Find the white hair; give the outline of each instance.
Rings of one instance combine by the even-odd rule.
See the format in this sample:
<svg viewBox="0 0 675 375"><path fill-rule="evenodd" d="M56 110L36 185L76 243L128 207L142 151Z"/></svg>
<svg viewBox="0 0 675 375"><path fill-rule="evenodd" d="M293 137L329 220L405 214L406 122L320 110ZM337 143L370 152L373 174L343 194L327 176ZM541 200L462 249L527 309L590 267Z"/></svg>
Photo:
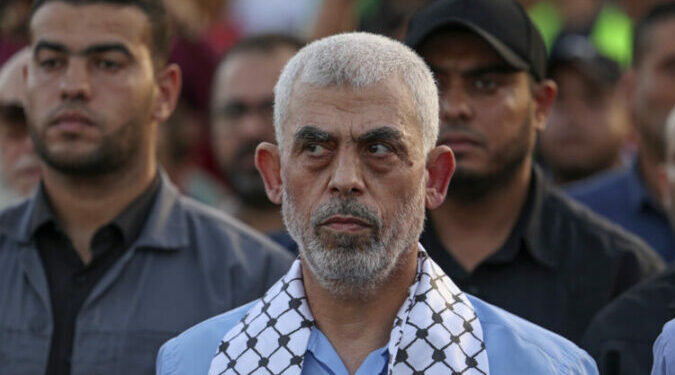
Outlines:
<svg viewBox="0 0 675 375"><path fill-rule="evenodd" d="M282 148L282 132L292 94L293 85L297 82L320 87L348 85L359 88L370 86L393 76L400 76L410 91L422 132L422 141L426 154L435 146L438 134L439 114L438 94L432 73L422 59L411 49L397 41L383 36L361 32L334 35L312 42L300 50L285 66L275 87L274 119L275 133L278 145Z"/></svg>

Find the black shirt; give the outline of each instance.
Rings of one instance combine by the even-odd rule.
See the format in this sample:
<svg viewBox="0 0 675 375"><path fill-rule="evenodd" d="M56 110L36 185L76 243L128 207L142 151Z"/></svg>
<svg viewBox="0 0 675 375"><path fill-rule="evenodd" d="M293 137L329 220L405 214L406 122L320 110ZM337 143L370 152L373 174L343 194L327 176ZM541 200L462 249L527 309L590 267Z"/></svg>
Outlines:
<svg viewBox="0 0 675 375"><path fill-rule="evenodd" d="M47 196L42 185L37 192L35 210L31 219L32 232L46 275L49 288L54 329L50 349L47 370L48 375L70 375L70 358L72 354L76 317L91 290L105 273L120 257L138 237L150 211L160 186L160 179L156 176L151 186L137 198L112 221L95 232L91 242L92 260L85 265L55 217Z"/></svg>
<svg viewBox="0 0 675 375"><path fill-rule="evenodd" d="M584 337L582 345L596 360L601 374L606 375L620 374L624 375L639 374L649 374L653 360L652 347L666 322L675 318L675 266L670 266L668 270L651 279L632 288L598 313L591 323Z"/></svg>
<svg viewBox="0 0 675 375"><path fill-rule="evenodd" d="M432 220L428 220L420 241L430 255L462 290L579 343L584 332L595 313L629 287L661 270L664 266L658 255L639 239L605 220L565 196L546 182L539 170L535 168L527 199L514 227L504 244L471 272L467 272L441 244Z"/></svg>

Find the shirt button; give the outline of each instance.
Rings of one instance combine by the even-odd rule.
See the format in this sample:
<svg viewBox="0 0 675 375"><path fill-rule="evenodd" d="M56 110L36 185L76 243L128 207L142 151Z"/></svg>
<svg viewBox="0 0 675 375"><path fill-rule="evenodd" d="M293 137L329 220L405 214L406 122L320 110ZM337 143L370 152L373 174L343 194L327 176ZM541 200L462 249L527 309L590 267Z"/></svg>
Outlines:
<svg viewBox="0 0 675 375"><path fill-rule="evenodd" d="M79 275L75 276L75 282L78 284L84 284L87 280L87 279L86 275Z"/></svg>

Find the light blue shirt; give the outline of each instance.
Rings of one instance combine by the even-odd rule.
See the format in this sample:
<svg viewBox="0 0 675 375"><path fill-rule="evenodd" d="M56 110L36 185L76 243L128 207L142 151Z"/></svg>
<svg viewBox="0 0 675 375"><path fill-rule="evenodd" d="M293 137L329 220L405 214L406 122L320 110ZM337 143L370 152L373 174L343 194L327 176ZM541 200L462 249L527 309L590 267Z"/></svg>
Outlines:
<svg viewBox="0 0 675 375"><path fill-rule="evenodd" d="M473 305L482 326L491 375L584 374L598 374L597 366L588 354L566 339L472 296L466 295ZM245 314L253 305L255 301L200 323L165 343L158 354L156 371L158 375L189 374L206 374L220 342L227 332L242 319ZM347 374L344 364L323 334L316 328L311 334L302 374L321 375L338 375ZM356 374L385 374L388 355L385 348L380 348L369 355Z"/></svg>
<svg viewBox="0 0 675 375"><path fill-rule="evenodd" d="M654 375L675 375L675 320L672 320L665 324L662 332L657 339L654 345L654 362L651 374Z"/></svg>

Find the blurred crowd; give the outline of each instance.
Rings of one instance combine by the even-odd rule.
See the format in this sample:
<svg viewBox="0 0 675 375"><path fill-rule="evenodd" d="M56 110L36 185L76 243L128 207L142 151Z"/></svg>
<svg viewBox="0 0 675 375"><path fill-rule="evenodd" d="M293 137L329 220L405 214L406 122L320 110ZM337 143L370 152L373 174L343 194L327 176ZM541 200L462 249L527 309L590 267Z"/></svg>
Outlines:
<svg viewBox="0 0 675 375"><path fill-rule="evenodd" d="M593 285L586 292L604 304L582 318L583 324L568 324L548 318L537 321L538 310L508 305L529 298L535 293L502 301L502 290L492 289L498 276L479 259L460 259L444 264L434 252L450 246L442 227L445 211L429 212L422 242L432 255L467 291L549 328L584 346L599 362L607 359L605 343L620 340L613 324L627 324L621 315L629 303L606 306L623 291L633 292L633 301L649 294L629 288L654 276L675 261L675 171L675 96L675 13L672 2L655 0L520 0L543 38L548 56L545 77L556 83L557 93L531 153L536 166L533 173L576 201L610 222L638 238L636 247L653 249L658 256L651 262L641 260L635 267L608 265L618 280L608 293L596 291L605 286ZM274 117L274 86L284 65L304 44L332 34L356 30L380 34L404 41L409 19L431 0L165 0L173 30L169 60L182 68L182 86L173 115L157 129L156 152L161 169L181 193L233 217L269 237L296 257L299 248L286 230L279 206L268 199L265 185L256 168L255 151L259 142L275 142ZM41 164L31 139L25 112L23 71L30 58L28 27L32 0L1 0L0 11L0 208L9 207L32 195L40 184ZM457 202L481 200L479 184L463 192L460 174L456 191L450 181L450 200L456 210L469 209ZM665 321L655 328L645 328L649 351L661 327ZM495 237L497 249L510 239L511 228ZM667 5L663 14L653 12L654 6ZM523 208L537 205L524 197ZM671 125L666 135L666 125L669 113ZM602 247L613 239L598 240ZM540 283L532 278L520 282Z"/></svg>

